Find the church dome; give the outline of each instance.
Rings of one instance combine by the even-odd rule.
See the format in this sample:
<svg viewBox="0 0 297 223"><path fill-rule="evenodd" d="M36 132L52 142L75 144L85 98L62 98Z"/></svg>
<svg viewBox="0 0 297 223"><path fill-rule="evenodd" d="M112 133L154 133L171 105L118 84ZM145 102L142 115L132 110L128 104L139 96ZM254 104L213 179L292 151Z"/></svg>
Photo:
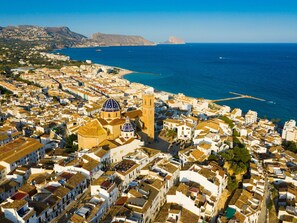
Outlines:
<svg viewBox="0 0 297 223"><path fill-rule="evenodd" d="M115 100L111 98L110 98L106 100L103 105L101 110L105 112L116 112L121 110L119 103Z"/></svg>
<svg viewBox="0 0 297 223"><path fill-rule="evenodd" d="M126 121L123 125L121 129L122 132L134 132L134 128L130 121L130 120L127 116Z"/></svg>

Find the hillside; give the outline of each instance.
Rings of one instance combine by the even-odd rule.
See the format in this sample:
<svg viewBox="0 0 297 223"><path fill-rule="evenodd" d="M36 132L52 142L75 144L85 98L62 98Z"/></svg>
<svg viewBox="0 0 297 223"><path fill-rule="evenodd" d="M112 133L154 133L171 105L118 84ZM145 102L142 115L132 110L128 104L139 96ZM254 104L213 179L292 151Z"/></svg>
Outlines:
<svg viewBox="0 0 297 223"><path fill-rule="evenodd" d="M20 42L28 44L34 47L38 46L41 49L49 49L69 47L78 47L101 46L117 46L148 45L154 45L154 43L143 38L144 37L138 36L122 35L110 34L96 33L92 35L92 38L88 38L80 34L76 33L72 31L67 27L44 27L28 25L21 25L19 26L14 26L0 27L0 42L9 41Z"/></svg>
<svg viewBox="0 0 297 223"><path fill-rule="evenodd" d="M35 46L47 48L54 48L71 47L84 41L88 38L78 33L73 32L67 27L44 27L25 25L15 26L0 27L0 40L18 40L28 42Z"/></svg>
<svg viewBox="0 0 297 223"><path fill-rule="evenodd" d="M97 33L93 34L91 39L100 45L113 46L125 46L144 45L156 45L152 42L147 40L140 36L127 35L107 34L100 33Z"/></svg>

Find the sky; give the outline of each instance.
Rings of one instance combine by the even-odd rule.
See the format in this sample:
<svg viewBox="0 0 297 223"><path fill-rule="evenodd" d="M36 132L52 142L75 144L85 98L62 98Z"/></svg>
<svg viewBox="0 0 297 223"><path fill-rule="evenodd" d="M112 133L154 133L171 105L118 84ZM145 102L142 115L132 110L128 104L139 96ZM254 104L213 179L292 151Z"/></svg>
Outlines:
<svg viewBox="0 0 297 223"><path fill-rule="evenodd" d="M119 34L140 35L152 41L159 42L167 40L169 36L176 36L183 39L188 42L297 42L297 0L176 0L149 0L144 1L138 0L28 0L1 0L0 5L0 26L17 25L62 26L67 26L73 31L77 32L89 37L96 32Z"/></svg>

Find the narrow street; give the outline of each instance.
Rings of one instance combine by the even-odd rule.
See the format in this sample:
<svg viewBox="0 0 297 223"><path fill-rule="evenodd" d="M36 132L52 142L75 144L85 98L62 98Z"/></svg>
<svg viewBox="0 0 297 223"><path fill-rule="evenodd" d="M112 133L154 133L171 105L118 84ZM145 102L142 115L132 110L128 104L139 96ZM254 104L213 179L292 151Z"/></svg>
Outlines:
<svg viewBox="0 0 297 223"><path fill-rule="evenodd" d="M260 223L266 223L267 221L267 217L268 213L267 206L268 203L270 198L270 192L268 188L269 183L268 182L267 177L265 177L265 182L264 193L262 205L261 211L259 216L258 221Z"/></svg>

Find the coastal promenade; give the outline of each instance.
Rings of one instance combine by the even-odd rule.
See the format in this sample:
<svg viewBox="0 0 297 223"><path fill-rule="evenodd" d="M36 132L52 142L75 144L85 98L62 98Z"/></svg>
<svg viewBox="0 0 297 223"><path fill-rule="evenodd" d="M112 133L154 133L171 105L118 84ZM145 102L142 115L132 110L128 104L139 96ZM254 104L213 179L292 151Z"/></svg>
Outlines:
<svg viewBox="0 0 297 223"><path fill-rule="evenodd" d="M261 101L267 101L264 99L248 95L238 93L234 92L228 92L231 94L236 95L236 97L232 97L226 98L221 99L211 100L211 102L218 102L225 101L234 100L247 98L256 100Z"/></svg>

